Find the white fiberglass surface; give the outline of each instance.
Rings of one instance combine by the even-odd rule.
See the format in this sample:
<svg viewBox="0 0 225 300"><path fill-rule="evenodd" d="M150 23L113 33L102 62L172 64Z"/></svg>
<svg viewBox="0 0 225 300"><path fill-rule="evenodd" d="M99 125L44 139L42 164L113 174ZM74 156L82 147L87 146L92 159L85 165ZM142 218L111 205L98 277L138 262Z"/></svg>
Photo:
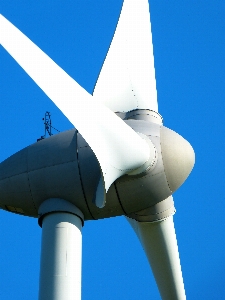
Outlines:
<svg viewBox="0 0 225 300"><path fill-rule="evenodd" d="M176 236L173 219L173 216L171 216L166 219L161 221L155 222L138 222L135 220L128 218L127 219L133 228L139 239L142 245L152 269L158 287L161 295L162 299L176 300L184 300L186 299L181 268L178 248Z"/></svg>
<svg viewBox="0 0 225 300"><path fill-rule="evenodd" d="M93 95L97 101L103 103L113 111L129 111L136 108L143 109L149 109L158 111L154 63L152 40L150 17L148 0L125 0L122 9L115 33L95 87Z"/></svg>
<svg viewBox="0 0 225 300"><path fill-rule="evenodd" d="M38 47L18 29L2 16L0 14L1 40L0 42L7 51L27 73L44 92L58 107L83 136L94 152L101 166L104 177L106 192L112 183L119 177L129 171L137 168L148 160L149 154L149 148L146 142L141 138L128 126L109 109L97 101L93 101L93 97L85 90Z"/></svg>

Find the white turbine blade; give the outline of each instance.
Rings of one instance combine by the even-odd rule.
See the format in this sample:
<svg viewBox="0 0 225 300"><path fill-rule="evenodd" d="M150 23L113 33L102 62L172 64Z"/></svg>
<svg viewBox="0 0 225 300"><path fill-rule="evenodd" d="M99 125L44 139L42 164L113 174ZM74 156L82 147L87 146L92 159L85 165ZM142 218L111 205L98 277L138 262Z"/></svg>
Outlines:
<svg viewBox="0 0 225 300"><path fill-rule="evenodd" d="M95 102L92 96L87 92L39 48L20 31L0 14L0 43L17 62L44 92L58 107L77 129L88 143L94 152L100 164L104 178L106 192L111 184L119 177L133 169L136 169L147 161L149 157L149 147L146 142L119 118L104 105Z"/></svg>
<svg viewBox="0 0 225 300"><path fill-rule="evenodd" d="M135 220L128 218L127 219L135 231L144 249L152 269L160 294L163 300L184 300L186 299L181 268L178 249L176 237L173 220L173 216L171 216L166 219L161 221L152 223L150 222L138 222Z"/></svg>
<svg viewBox="0 0 225 300"><path fill-rule="evenodd" d="M112 41L102 68L94 90L93 95L97 100L103 103L113 111L117 111L126 112L137 108L158 111L154 63L151 28L148 0L124 0L124 1L117 27Z"/></svg>

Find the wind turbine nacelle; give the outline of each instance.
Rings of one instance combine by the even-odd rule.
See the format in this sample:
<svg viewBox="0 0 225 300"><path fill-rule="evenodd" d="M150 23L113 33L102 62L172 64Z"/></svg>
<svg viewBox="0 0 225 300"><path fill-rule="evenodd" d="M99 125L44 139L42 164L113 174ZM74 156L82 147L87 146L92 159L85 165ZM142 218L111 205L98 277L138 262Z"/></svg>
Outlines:
<svg viewBox="0 0 225 300"><path fill-rule="evenodd" d="M93 202L101 174L99 164L92 150L76 129L72 129L47 138L31 145L11 156L0 164L0 208L13 212L38 218L38 210L43 201L52 198L65 199L78 207L84 215L84 220L98 219L122 215L128 215L137 219L139 211L141 215L149 213L149 209L167 198L182 184L189 174L194 164L194 153L190 144L175 132L163 126L157 114L149 116L137 114L133 115L128 113L125 122L137 132L146 135L156 147L157 153L157 161L151 169L136 175L124 175L113 183L107 193L106 204L103 208L97 208Z"/></svg>

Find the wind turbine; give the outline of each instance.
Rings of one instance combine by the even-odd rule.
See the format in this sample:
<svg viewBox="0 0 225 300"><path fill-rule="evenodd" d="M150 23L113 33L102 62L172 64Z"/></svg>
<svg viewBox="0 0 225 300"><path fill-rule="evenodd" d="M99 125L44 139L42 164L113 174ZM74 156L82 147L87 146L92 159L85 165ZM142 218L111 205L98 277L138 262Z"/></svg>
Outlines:
<svg viewBox="0 0 225 300"><path fill-rule="evenodd" d="M77 130L68 131L31 145L2 162L0 166L0 205L3 209L25 215L37 217L42 228L42 245L39 299L81 299L81 232L84 221L121 215L125 215L137 234L144 248L154 274L162 299L185 299L185 294L173 221L174 208L172 194L182 184L189 174L194 164L194 152L189 143L173 131L162 125L162 118L158 113L148 0L125 0L114 36L95 87L93 96L88 93L57 65L30 40L4 17L0 15L0 43L74 125Z"/></svg>

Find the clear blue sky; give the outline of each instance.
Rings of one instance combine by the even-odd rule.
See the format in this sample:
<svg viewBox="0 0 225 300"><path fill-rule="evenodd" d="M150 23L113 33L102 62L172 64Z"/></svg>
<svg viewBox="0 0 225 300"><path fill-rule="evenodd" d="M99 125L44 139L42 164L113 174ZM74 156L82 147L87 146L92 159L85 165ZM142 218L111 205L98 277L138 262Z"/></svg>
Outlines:
<svg viewBox="0 0 225 300"><path fill-rule="evenodd" d="M224 278L225 265L224 204L225 200L224 181L225 159L224 161L225 69L225 2L221 0L164 1L150 1L159 110L164 119L164 125L183 135L194 147L196 154L196 165L189 179L174 195L176 210L175 223L187 298L191 300L203 300L225 299ZM58 64L87 90L91 93L114 32L122 2L121 0L54 1L44 0L0 0L0 12L49 55ZM82 286L83 300L97 299L112 300L160 299L158 291L143 251L135 235L123 217L86 222L83 231L83 257ZM32 143L43 134L42 118L47 110L51 112L54 126L61 131L72 128L71 124L6 52L0 46L0 161ZM37 220L0 211L0 300L24 300L37 299L41 230L37 224Z"/></svg>

